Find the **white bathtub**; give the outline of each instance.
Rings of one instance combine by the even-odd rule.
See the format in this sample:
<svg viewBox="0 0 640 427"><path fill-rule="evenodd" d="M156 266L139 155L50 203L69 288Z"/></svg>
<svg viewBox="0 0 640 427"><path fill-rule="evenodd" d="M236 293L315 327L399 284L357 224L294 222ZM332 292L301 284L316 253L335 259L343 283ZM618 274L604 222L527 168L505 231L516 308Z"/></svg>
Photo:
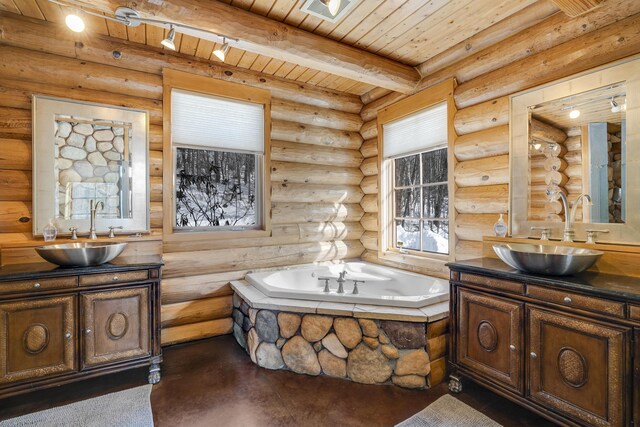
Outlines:
<svg viewBox="0 0 640 427"><path fill-rule="evenodd" d="M449 300L449 283L445 280L364 262L350 262L337 265L294 268L283 270L247 273L246 280L268 297L377 305L414 308L426 306ZM336 293L338 285L335 279L341 271L346 271L344 288L345 294ZM329 283L331 290L328 294L323 291L325 282L317 278L326 276L334 277ZM358 285L359 294L353 295L353 280L365 280Z"/></svg>

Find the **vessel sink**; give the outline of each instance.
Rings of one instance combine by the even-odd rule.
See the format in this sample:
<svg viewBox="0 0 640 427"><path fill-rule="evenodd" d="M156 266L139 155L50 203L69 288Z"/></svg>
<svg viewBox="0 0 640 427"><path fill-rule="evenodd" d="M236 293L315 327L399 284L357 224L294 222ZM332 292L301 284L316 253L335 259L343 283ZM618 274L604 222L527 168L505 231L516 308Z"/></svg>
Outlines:
<svg viewBox="0 0 640 427"><path fill-rule="evenodd" d="M101 242L87 242L85 243L73 243L53 245L37 247L35 249L39 255L47 261L54 264L65 267L71 267L94 266L108 262L120 255L127 245L126 242L117 243Z"/></svg>
<svg viewBox="0 0 640 427"><path fill-rule="evenodd" d="M510 266L519 270L536 274L562 276L577 274L591 267L603 254L603 252L591 249L562 246L546 245L524 244L497 244L492 247L500 259Z"/></svg>

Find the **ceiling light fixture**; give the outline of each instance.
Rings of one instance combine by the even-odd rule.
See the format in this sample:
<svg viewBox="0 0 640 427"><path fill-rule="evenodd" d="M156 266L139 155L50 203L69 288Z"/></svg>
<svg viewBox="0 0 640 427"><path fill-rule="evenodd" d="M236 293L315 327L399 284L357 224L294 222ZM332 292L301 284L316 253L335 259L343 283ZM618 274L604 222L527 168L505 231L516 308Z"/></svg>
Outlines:
<svg viewBox="0 0 640 427"><path fill-rule="evenodd" d="M222 47L213 51L213 55L214 55L223 62L225 61L226 56L230 50L230 46L228 42L226 42L226 37L223 37L223 43Z"/></svg>
<svg viewBox="0 0 640 427"><path fill-rule="evenodd" d="M172 50L176 50L176 47L174 42L176 35L175 29L172 24L171 26L170 24L170 30L167 37L161 41L161 44L165 47Z"/></svg>
<svg viewBox="0 0 640 427"><path fill-rule="evenodd" d="M577 119L580 115L581 114L579 110L577 109L572 109L569 114L569 117L572 119Z"/></svg>
<svg viewBox="0 0 640 427"><path fill-rule="evenodd" d="M611 108L611 112L613 113L617 113L623 111L625 108L626 110L626 101L625 104L620 104L615 101L615 97L612 97L610 102Z"/></svg>
<svg viewBox="0 0 640 427"><path fill-rule="evenodd" d="M341 4L341 0L320 0L320 2L326 6L331 14L335 17L339 11Z"/></svg>
<svg viewBox="0 0 640 427"><path fill-rule="evenodd" d="M65 18L65 22L68 28L73 31L79 33L84 31L86 27L84 22L81 17L74 13L69 13Z"/></svg>

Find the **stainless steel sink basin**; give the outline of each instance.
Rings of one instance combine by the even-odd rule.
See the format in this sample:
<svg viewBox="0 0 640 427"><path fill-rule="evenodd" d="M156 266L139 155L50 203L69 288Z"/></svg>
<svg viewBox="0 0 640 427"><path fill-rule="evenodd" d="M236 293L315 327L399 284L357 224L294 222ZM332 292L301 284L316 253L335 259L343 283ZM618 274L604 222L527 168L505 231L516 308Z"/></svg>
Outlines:
<svg viewBox="0 0 640 427"><path fill-rule="evenodd" d="M68 267L91 266L99 265L110 261L120 255L127 245L126 242L117 243L101 242L88 242L84 243L74 243L44 246L35 248L38 254L48 262L61 266Z"/></svg>
<svg viewBox="0 0 640 427"><path fill-rule="evenodd" d="M517 244L497 244L492 247L500 259L512 267L523 271L537 274L563 276L576 274L588 269L603 255L603 252L590 249L562 246L546 245L524 244Z"/></svg>

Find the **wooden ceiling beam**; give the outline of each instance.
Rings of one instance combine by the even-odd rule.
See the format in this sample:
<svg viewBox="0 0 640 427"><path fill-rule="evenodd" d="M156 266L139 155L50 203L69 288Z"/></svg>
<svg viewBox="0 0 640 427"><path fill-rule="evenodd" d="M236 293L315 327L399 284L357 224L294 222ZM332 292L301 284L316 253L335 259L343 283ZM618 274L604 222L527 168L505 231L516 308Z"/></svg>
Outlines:
<svg viewBox="0 0 640 427"><path fill-rule="evenodd" d="M362 50L232 6L219 1L205 0L163 0L149 1L107 0L67 0L66 3L112 14L118 6L131 7L140 13L142 17L177 22L200 29L239 39L233 46L247 51L298 64L303 66L400 92L407 93L413 91L420 78L419 73L412 67Z"/></svg>

